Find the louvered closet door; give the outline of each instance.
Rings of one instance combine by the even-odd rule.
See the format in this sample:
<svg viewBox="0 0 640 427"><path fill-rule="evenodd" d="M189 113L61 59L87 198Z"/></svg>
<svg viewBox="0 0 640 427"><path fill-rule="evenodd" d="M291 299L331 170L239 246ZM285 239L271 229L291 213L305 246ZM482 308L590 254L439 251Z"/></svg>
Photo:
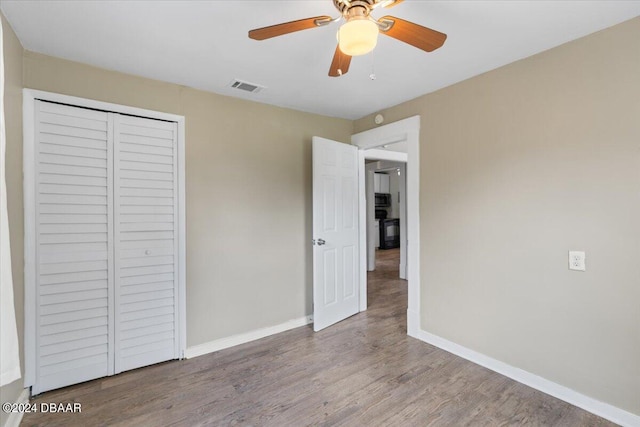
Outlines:
<svg viewBox="0 0 640 427"><path fill-rule="evenodd" d="M33 393L40 392L112 374L112 316L110 312L113 296L113 251L111 245L112 214L109 208L112 203L112 152L110 144L111 114L45 102L36 100L35 117L35 161L36 289L36 382Z"/></svg>
<svg viewBox="0 0 640 427"><path fill-rule="evenodd" d="M115 308L115 373L179 357L179 345L176 331L177 286L178 208L177 179L177 123L120 115L116 115L114 119L115 209Z"/></svg>

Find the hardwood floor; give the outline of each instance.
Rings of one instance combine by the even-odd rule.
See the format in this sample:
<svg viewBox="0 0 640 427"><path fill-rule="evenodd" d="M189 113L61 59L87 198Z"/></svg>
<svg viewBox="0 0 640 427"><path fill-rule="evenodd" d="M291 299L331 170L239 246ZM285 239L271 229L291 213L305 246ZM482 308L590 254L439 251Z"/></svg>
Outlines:
<svg viewBox="0 0 640 427"><path fill-rule="evenodd" d="M369 274L369 310L315 334L309 325L236 347L188 360L169 362L39 395L33 402L82 403L81 414L43 413L25 414L23 426L285 426L504 426L508 425L551 426L604 426L613 424L575 407L406 335L407 282L397 279L398 250L379 251L376 272Z"/></svg>

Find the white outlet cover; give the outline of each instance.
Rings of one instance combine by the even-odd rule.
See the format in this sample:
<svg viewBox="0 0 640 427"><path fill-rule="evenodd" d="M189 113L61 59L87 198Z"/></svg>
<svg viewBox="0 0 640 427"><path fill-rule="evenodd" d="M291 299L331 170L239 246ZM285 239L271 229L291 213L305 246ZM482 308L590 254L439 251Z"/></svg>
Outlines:
<svg viewBox="0 0 640 427"><path fill-rule="evenodd" d="M585 252L581 251L569 251L569 269L577 271L586 271L586 256Z"/></svg>

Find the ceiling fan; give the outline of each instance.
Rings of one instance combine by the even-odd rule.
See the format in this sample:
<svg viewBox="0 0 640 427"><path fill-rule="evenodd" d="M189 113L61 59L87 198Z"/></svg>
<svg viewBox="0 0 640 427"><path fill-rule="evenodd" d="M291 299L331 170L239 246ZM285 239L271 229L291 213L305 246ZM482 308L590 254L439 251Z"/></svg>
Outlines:
<svg viewBox="0 0 640 427"><path fill-rule="evenodd" d="M265 27L249 31L249 38L256 40L263 40L302 30L326 26L342 19L346 21L339 29L337 34L338 42L329 72L329 76L338 77L347 73L353 56L363 55L373 50L377 43L377 37L380 33L409 44L428 53L444 45L447 35L440 32L393 16L384 16L376 20L371 16L371 12L380 7L387 8L397 5L404 0L333 0L334 5L341 15L336 18L328 16L318 16Z"/></svg>

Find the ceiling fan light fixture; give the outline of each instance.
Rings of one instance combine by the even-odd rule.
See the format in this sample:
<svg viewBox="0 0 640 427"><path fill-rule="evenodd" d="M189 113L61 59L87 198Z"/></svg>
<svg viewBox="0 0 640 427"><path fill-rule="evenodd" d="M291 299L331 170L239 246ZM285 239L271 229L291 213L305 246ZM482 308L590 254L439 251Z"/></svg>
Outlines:
<svg viewBox="0 0 640 427"><path fill-rule="evenodd" d="M339 20L344 19L346 23L339 28L336 35L338 43L328 73L329 77L338 77L347 73L353 56L358 56L366 54L376 48L378 35L382 33L386 36L413 46L426 52L430 52L441 47L445 42L447 35L432 29L392 16L384 16L376 20L370 14L379 7L390 7L401 4L404 0L333 0L333 4L340 14L336 19L326 16L311 17L255 29L248 31L249 38L256 40L264 40L308 29L323 27ZM370 73L369 77L375 81L375 73Z"/></svg>
<svg viewBox="0 0 640 427"><path fill-rule="evenodd" d="M354 56L363 55L372 51L376 47L379 30L376 23L365 17L358 16L352 18L338 29L338 36L339 48L345 55Z"/></svg>

